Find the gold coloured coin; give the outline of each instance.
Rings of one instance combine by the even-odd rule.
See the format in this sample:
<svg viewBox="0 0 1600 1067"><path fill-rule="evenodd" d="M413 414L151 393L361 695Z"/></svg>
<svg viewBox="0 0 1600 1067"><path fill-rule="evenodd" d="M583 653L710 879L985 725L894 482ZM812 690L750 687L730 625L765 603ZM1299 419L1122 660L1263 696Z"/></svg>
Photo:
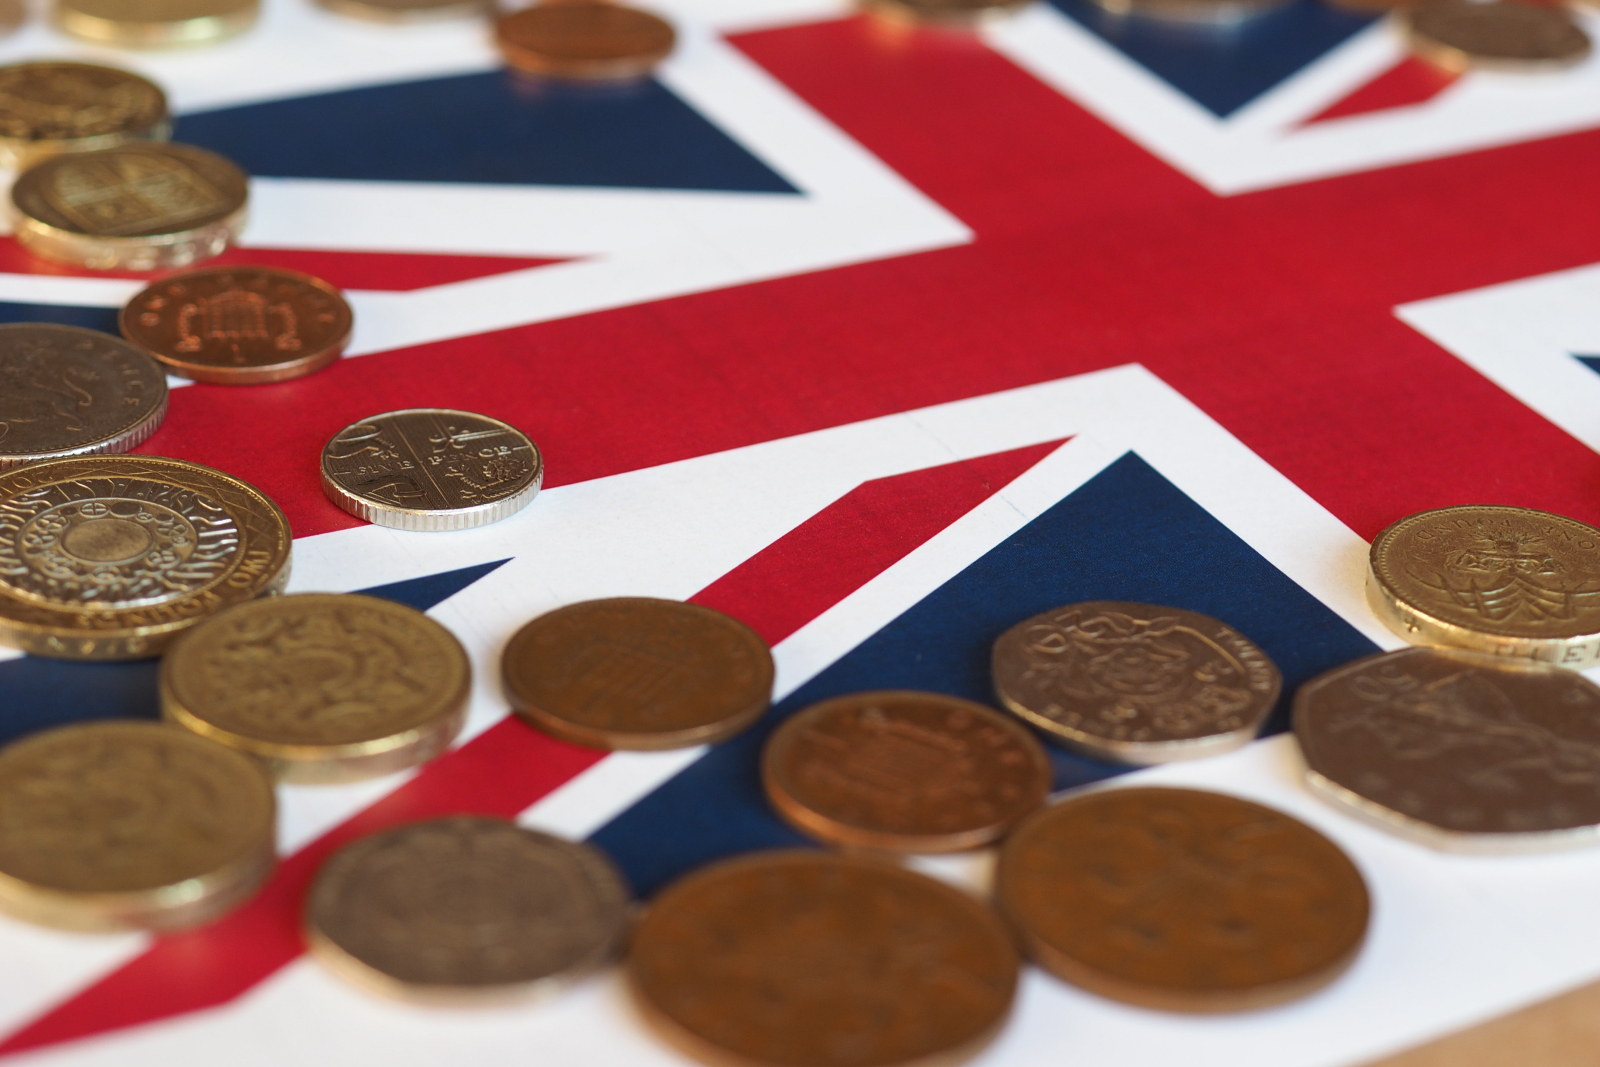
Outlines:
<svg viewBox="0 0 1600 1067"><path fill-rule="evenodd" d="M54 0L52 15L56 26L66 34L95 44L134 49L167 49L212 44L241 33L253 25L259 15L259 0Z"/></svg>
<svg viewBox="0 0 1600 1067"><path fill-rule="evenodd" d="M0 167L22 167L55 153L102 150L135 140L164 140L170 135L171 125L165 93L152 82L131 72L97 65L62 61L39 61L0 66Z"/></svg>
<svg viewBox="0 0 1600 1067"><path fill-rule="evenodd" d="M389 24L404 24L480 17L490 10L491 4L483 0L386 0L315 0L321 7L340 15L365 21Z"/></svg>
<svg viewBox="0 0 1600 1067"><path fill-rule="evenodd" d="M24 172L11 189L16 239L30 252L44 258L95 269L149 270L164 267L180 267L222 252L244 227L249 183L244 172L223 157L187 144L144 142L98 151L51 156Z"/></svg>
<svg viewBox="0 0 1600 1067"><path fill-rule="evenodd" d="M292 539L282 511L255 487L205 466L161 457L109 455L39 462L0 473L0 641L36 655L83 660L125 660L159 655L176 635L228 606L281 590L288 580Z"/></svg>
<svg viewBox="0 0 1600 1067"><path fill-rule="evenodd" d="M1431 0L1401 9L1401 20L1415 55L1451 73L1474 69L1532 73L1564 69L1581 61L1591 53L1591 39L1566 11L1557 6L1506 0Z"/></svg>
<svg viewBox="0 0 1600 1067"><path fill-rule="evenodd" d="M1367 593L1372 609L1390 628L1413 643L1465 648L1583 668L1600 662L1600 530L1569 518L1527 508L1485 505L1434 509L1403 518L1378 534L1370 548Z"/></svg>
<svg viewBox="0 0 1600 1067"><path fill-rule="evenodd" d="M506 691L517 713L544 732L576 744L609 749L660 750L714 743L731 737L751 726L770 705L775 669L769 648L755 632L725 614L698 605L653 598L610 598L577 603L539 616L513 635L502 657L502 673Z"/></svg>
<svg viewBox="0 0 1600 1067"><path fill-rule="evenodd" d="M35 734L0 749L0 910L27 921L74 930L174 929L208 922L251 896L274 867L275 800L271 781L256 760L164 724L131 721L104 721L67 726Z"/></svg>
<svg viewBox="0 0 1600 1067"><path fill-rule="evenodd" d="M159 365L138 349L98 331L53 324L0 324L0 470L41 460L93 454L126 452L146 440L159 426L167 411L167 383Z"/></svg>
<svg viewBox="0 0 1600 1067"><path fill-rule="evenodd" d="M301 783L343 782L378 776L418 765L445 750L464 725L471 670L465 650L450 632L421 612L387 600L351 594L302 594L254 600L227 610L187 633L164 657L161 668L161 701L164 718L200 735L261 758L280 780Z"/></svg>
<svg viewBox="0 0 1600 1067"><path fill-rule="evenodd" d="M644 78L674 49L677 35L669 23L653 14L619 4L586 0L548 0L501 17L495 23L494 41L508 64L519 71L539 76L590 81Z"/></svg>

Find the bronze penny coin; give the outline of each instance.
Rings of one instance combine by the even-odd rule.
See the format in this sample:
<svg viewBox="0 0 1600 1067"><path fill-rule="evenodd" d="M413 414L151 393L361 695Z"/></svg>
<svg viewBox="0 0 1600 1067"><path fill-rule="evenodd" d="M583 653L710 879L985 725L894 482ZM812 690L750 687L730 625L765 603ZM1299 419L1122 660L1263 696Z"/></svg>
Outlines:
<svg viewBox="0 0 1600 1067"><path fill-rule="evenodd" d="M1354 960L1366 934L1371 906L1361 873L1337 846L1307 825L1270 808L1222 794L1174 788L1112 788L1081 795L1035 814L1013 833L1002 848L996 875L996 904L1012 922L1033 959L1060 978L1108 998L1166 1010L1205 1012L1254 1009L1300 997L1332 981Z"/></svg>
<svg viewBox="0 0 1600 1067"><path fill-rule="evenodd" d="M919 853L946 852L977 848L994 841L1047 798L1052 780L1050 764L1038 740L1015 720L976 703L935 693L904 691L855 693L814 704L786 721L771 737L763 754L762 773L767 795L779 813L798 829L821 840L844 845Z"/></svg>
<svg viewBox="0 0 1600 1067"><path fill-rule="evenodd" d="M1431 0L1402 9L1402 18L1413 52L1423 59L1453 73L1471 68L1523 72L1557 70L1572 66L1589 56L1591 40L1566 11L1557 6L1505 0Z"/></svg>
<svg viewBox="0 0 1600 1067"><path fill-rule="evenodd" d="M558 0L539 4L501 17L495 23L495 42L508 64L521 72L548 77L581 80L622 80L644 77L675 48L676 34L669 22L647 12L618 4L581 0Z"/></svg>
<svg viewBox="0 0 1600 1067"><path fill-rule="evenodd" d="M751 726L770 705L775 669L769 648L754 631L726 615L702 606L652 598L614 598L576 603L533 619L512 637L502 658L503 680L513 706L523 718L545 732L574 743L599 748L649 750L680 748L726 740Z"/></svg>
<svg viewBox="0 0 1600 1067"><path fill-rule="evenodd" d="M976 899L926 876L866 858L814 852L780 851L745 856L695 871L662 891L636 929L627 961L628 979L645 1016L673 1043L706 1062L795 1067L872 1067L953 1062L979 1051L1003 1024L1012 1004L1019 968L1018 955L1002 922Z"/></svg>
<svg viewBox="0 0 1600 1067"><path fill-rule="evenodd" d="M354 313L337 289L320 279L287 270L248 266L192 270L164 278L136 294L120 312L119 322L122 335L161 362L171 374L194 380L222 384L252 384L282 381L314 373L336 360L349 342Z"/></svg>
<svg viewBox="0 0 1600 1067"><path fill-rule="evenodd" d="M1258 646L1226 624L1196 612L1146 604L1096 601L1069 605L1026 619L999 636L992 650L992 671L996 693L1002 705L1067 746L1097 759L1144 765L1207 756L1240 748L1258 735L1281 692L1281 674Z"/></svg>

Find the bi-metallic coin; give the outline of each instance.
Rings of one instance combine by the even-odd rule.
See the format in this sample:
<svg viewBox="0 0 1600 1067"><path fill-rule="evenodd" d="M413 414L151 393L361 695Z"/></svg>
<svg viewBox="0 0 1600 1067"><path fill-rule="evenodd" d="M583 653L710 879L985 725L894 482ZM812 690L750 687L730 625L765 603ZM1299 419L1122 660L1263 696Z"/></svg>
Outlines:
<svg viewBox="0 0 1600 1067"><path fill-rule="evenodd" d="M64 61L35 61L0 66L0 166L23 167L55 153L100 150L139 140L165 140L170 134L171 126L165 94L152 82L128 71L96 65Z"/></svg>
<svg viewBox="0 0 1600 1067"><path fill-rule="evenodd" d="M1476 69L1532 73L1565 69L1585 59L1592 49L1589 36L1561 6L1508 0L1430 0L1401 9L1401 19L1415 55L1447 71L1454 72Z"/></svg>
<svg viewBox="0 0 1600 1067"><path fill-rule="evenodd" d="M495 42L509 66L521 72L545 77L588 81L629 80L646 76L675 48L676 34L670 23L650 13L619 4L589 0L550 0L500 17L495 24Z"/></svg>
<svg viewBox="0 0 1600 1067"><path fill-rule="evenodd" d="M56 26L66 34L95 44L134 49L167 49L211 44L239 34L253 25L259 14L259 0L54 0L52 15Z"/></svg>

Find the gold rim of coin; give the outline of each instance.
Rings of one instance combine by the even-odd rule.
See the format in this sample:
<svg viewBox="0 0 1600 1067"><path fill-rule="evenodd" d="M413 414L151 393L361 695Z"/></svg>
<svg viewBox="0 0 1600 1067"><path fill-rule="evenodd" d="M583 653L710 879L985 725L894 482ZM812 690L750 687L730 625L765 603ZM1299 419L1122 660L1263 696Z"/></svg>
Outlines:
<svg viewBox="0 0 1600 1067"><path fill-rule="evenodd" d="M131 49L172 49L214 44L242 33L256 23L260 8L259 0L53 0L52 21L63 33L91 43Z"/></svg>
<svg viewBox="0 0 1600 1067"><path fill-rule="evenodd" d="M35 61L0 66L0 167L22 167L56 153L102 150L135 140L165 140L170 136L171 124L165 93L154 83L132 72L100 65L63 61Z"/></svg>
<svg viewBox="0 0 1600 1067"><path fill-rule="evenodd" d="M709 608L671 600L629 597L594 600L568 605L535 618L512 636L502 656L502 679L514 710L539 730L575 744L607 749L654 750L681 748L724 741L752 726L770 705L775 670L769 647L753 630L729 616Z"/></svg>
<svg viewBox="0 0 1600 1067"><path fill-rule="evenodd" d="M1463 648L1581 668L1600 662L1600 530L1572 519L1532 509L1497 505L1466 505L1424 511L1399 520L1379 533L1370 547L1367 592L1372 609L1387 626L1412 643Z"/></svg>
<svg viewBox="0 0 1600 1067"><path fill-rule="evenodd" d="M314 0L318 5L335 14L368 22L393 25L403 25L481 17L493 7L489 0L388 0Z"/></svg>
<svg viewBox="0 0 1600 1067"><path fill-rule="evenodd" d="M277 779L295 783L347 782L392 773L421 764L444 751L464 726L472 670L465 650L451 632L421 612L391 601L361 595L307 593L262 599L231 607L184 635L163 658L159 679L164 718L206 738L261 758Z"/></svg>
<svg viewBox="0 0 1600 1067"><path fill-rule="evenodd" d="M273 869L276 803L271 781L256 760L169 726L139 721L101 721L61 727L25 737L0 749L0 809L6 812L7 833L0 835L0 909L24 921L73 930L179 929L210 921L250 897Z"/></svg>
<svg viewBox="0 0 1600 1067"><path fill-rule="evenodd" d="M586 81L628 80L645 77L674 50L677 35L671 24L654 14L620 4L590 0L548 0L497 18L494 27L494 42L508 64L520 72L546 77Z"/></svg>
<svg viewBox="0 0 1600 1067"><path fill-rule="evenodd" d="M278 506L250 484L199 464L161 457L110 455L39 462L0 473L0 641L36 655L79 660L121 660L158 656L175 636L228 606L282 590L289 577L292 543L288 522Z"/></svg>
<svg viewBox="0 0 1600 1067"><path fill-rule="evenodd" d="M1473 69L1526 73L1562 70L1583 61L1592 51L1588 34L1561 7L1510 0L1432 0L1401 8L1402 24L1414 55L1453 74Z"/></svg>

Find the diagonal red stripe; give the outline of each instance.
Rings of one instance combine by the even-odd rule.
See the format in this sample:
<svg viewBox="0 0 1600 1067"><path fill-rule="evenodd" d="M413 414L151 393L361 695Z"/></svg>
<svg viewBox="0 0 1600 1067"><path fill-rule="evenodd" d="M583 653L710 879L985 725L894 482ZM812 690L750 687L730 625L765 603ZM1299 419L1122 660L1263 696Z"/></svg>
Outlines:
<svg viewBox="0 0 1600 1067"><path fill-rule="evenodd" d="M1406 57L1386 71L1305 121L1307 125L1347 116L1420 104L1432 99L1457 80L1458 75L1449 73L1413 57Z"/></svg>

